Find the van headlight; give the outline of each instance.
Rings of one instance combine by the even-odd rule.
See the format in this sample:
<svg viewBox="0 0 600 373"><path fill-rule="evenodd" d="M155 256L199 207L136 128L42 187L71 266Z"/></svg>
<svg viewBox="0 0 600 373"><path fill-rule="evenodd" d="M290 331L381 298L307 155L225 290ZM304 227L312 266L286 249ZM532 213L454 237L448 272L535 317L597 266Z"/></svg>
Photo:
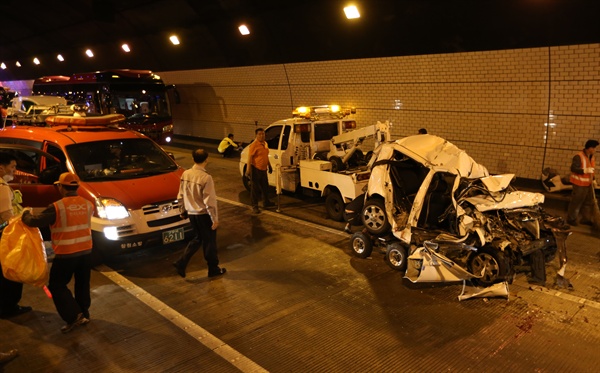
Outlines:
<svg viewBox="0 0 600 373"><path fill-rule="evenodd" d="M109 198L100 197L95 199L98 216L103 219L113 220L120 219L128 218L130 215L128 211L124 205L115 199Z"/></svg>
<svg viewBox="0 0 600 373"><path fill-rule="evenodd" d="M171 125L167 125L162 128L162 132L172 132L174 127L173 124L169 124Z"/></svg>

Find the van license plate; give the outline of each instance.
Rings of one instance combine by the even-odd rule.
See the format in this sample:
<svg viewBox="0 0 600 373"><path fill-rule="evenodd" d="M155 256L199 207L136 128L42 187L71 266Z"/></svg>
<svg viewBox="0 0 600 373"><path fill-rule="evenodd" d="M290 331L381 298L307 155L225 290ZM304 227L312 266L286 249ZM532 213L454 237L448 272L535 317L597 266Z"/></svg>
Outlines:
<svg viewBox="0 0 600 373"><path fill-rule="evenodd" d="M175 229L163 232L162 236L163 244L167 244L183 240L184 238L184 229L182 228L179 228Z"/></svg>

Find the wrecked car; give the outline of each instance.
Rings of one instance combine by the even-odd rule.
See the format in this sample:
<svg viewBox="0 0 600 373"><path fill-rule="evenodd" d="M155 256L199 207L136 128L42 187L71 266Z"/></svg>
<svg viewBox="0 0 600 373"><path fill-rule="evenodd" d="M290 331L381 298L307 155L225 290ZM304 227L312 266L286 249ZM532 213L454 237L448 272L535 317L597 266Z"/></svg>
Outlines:
<svg viewBox="0 0 600 373"><path fill-rule="evenodd" d="M435 251L437 259L433 263L445 262L446 267L456 266L469 275L462 276L479 285L488 286L504 281L511 282L517 272L530 271L530 282L545 284L545 264L559 254L561 280L566 281L563 277L566 264L566 240L571 231L561 218L549 215L540 206L544 200L544 194L516 190L511 184L515 174L490 175L487 169L473 160L467 153L446 140L433 135L416 135L381 145L375 152L370 164L371 171L361 215L364 230L353 234L350 245L355 255L364 258L369 257L375 245L385 249L385 260L392 268L406 273L413 283L418 281L427 255ZM452 276L446 276L436 269L437 281L454 281ZM420 277L422 281L432 281L436 279ZM407 271L408 264L414 267Z"/></svg>

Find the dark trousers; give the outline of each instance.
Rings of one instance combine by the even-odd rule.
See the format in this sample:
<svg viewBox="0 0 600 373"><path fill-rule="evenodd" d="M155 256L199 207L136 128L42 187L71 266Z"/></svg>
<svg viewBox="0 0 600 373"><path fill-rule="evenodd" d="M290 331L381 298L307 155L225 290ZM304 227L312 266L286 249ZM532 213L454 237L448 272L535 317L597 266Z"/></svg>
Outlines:
<svg viewBox="0 0 600 373"><path fill-rule="evenodd" d="M236 148L231 145L229 145L222 154L223 154L224 157L231 157L233 153Z"/></svg>
<svg viewBox="0 0 600 373"><path fill-rule="evenodd" d="M211 228L213 223L209 214L195 215L190 214L189 218L196 237L189 241L182 255L176 263L185 269L193 255L199 250L200 246L203 246L204 259L206 260L209 274L218 272L219 270L218 264L219 264L216 239L216 231Z"/></svg>
<svg viewBox="0 0 600 373"><path fill-rule="evenodd" d="M268 176L266 170L260 170L252 166L251 177L251 201L252 207L258 207L258 202L262 195L262 199L265 204L269 204L270 202L268 196Z"/></svg>
<svg viewBox="0 0 600 373"><path fill-rule="evenodd" d="M54 258L50 272L49 283L48 288L52 294L52 298L58 313L65 322L70 323L75 321L79 313L83 313L84 317L89 317L89 308L91 304L90 289L91 265L91 253L78 256L64 256L58 255ZM67 286L73 277L75 281L74 287L75 297Z"/></svg>
<svg viewBox="0 0 600 373"><path fill-rule="evenodd" d="M0 266L0 313L4 312L9 313L18 306L19 301L21 300L22 294L23 284L6 279L3 274L1 264Z"/></svg>
<svg viewBox="0 0 600 373"><path fill-rule="evenodd" d="M594 201L592 193L594 192L591 186L583 186L573 185L573 188L570 203L568 209L568 213L567 217L569 221L573 222L577 222L581 209L582 221L591 221L592 219L593 205Z"/></svg>

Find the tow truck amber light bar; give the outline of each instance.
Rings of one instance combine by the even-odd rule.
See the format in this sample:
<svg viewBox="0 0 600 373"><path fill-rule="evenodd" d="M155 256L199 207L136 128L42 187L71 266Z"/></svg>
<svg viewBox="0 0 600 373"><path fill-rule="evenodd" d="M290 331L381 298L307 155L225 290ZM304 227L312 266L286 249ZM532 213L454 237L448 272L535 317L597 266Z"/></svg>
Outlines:
<svg viewBox="0 0 600 373"><path fill-rule="evenodd" d="M320 115L332 117L342 118L348 115L357 113L355 107L346 108L342 108L338 105L325 105L321 106L303 106L295 108L292 113L293 117L297 117L309 119L313 120L317 119Z"/></svg>
<svg viewBox="0 0 600 373"><path fill-rule="evenodd" d="M71 126L75 125L80 126L112 126L120 124L125 122L125 116L121 114L108 114L108 115L84 117L78 116L63 116L59 115L53 116L46 118L46 123L50 126Z"/></svg>

